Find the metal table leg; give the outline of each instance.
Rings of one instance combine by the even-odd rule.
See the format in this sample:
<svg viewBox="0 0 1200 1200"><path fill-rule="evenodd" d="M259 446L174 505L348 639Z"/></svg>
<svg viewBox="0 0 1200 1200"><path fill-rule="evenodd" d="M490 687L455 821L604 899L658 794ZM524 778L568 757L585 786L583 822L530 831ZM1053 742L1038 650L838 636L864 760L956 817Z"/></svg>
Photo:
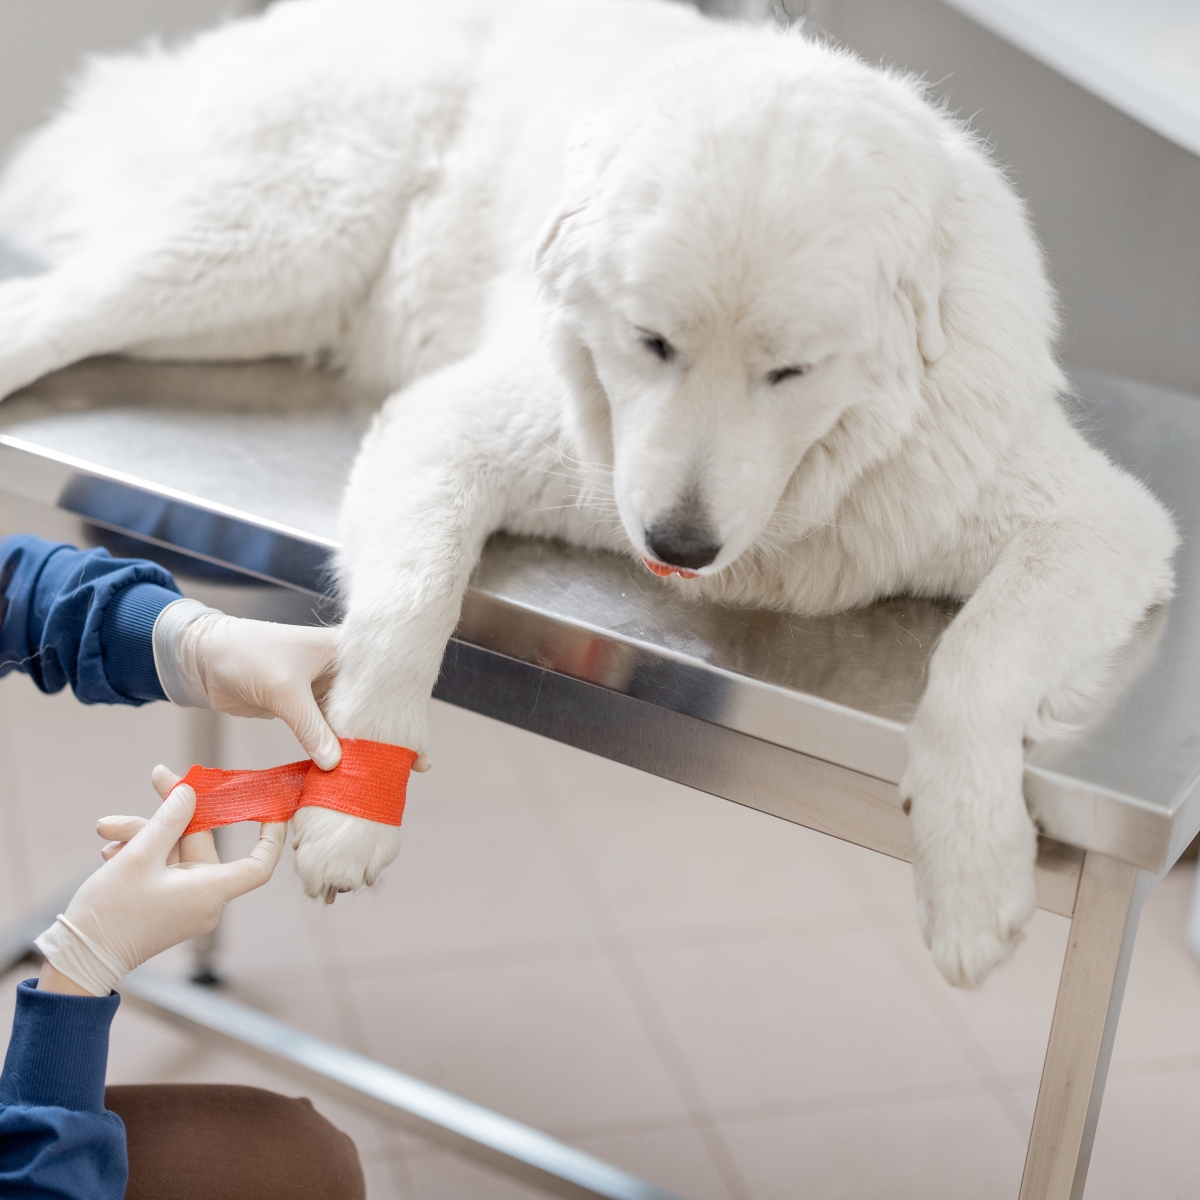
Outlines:
<svg viewBox="0 0 1200 1200"><path fill-rule="evenodd" d="M1078 1200L1082 1197L1141 907L1159 879L1156 875L1089 851L1084 859L1020 1191L1020 1200Z"/></svg>
<svg viewBox="0 0 1200 1200"><path fill-rule="evenodd" d="M219 714L210 710L190 709L186 713L187 729L188 766L193 763L218 768L222 766ZM191 978L193 983L208 987L219 987L223 981L219 968L220 922L207 934L191 939L194 966ZM222 849L222 831L214 830L214 836L219 854Z"/></svg>

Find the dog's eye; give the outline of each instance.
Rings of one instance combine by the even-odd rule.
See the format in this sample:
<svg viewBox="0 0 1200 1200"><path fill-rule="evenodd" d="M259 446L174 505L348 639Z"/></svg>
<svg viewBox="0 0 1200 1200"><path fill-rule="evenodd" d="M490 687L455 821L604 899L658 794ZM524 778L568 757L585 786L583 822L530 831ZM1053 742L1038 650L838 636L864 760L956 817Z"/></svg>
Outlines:
<svg viewBox="0 0 1200 1200"><path fill-rule="evenodd" d="M642 344L657 357L664 362L672 360L676 354L675 349L669 341L660 335L643 330Z"/></svg>
<svg viewBox="0 0 1200 1200"><path fill-rule="evenodd" d="M771 385L776 385L788 379L801 376L807 373L810 369L808 365L797 365L774 370L768 373L767 379Z"/></svg>

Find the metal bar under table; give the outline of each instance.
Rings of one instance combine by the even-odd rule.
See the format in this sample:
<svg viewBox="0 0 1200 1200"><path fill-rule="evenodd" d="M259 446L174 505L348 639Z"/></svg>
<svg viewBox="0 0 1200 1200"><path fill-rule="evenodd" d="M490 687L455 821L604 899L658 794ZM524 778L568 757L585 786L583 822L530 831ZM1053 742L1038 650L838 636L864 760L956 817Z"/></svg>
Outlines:
<svg viewBox="0 0 1200 1200"><path fill-rule="evenodd" d="M895 857L911 859L911 842L896 788L904 766L903 729L919 701L929 654L956 607L902 597L834 617L814 619L686 601L628 560L499 536L491 540L474 575L434 694L443 700ZM86 362L47 378L0 405L0 508L11 527L129 547L171 566L186 589L234 613L303 622L332 611L327 597L340 493L374 403L337 379L284 363L190 366L108 360ZM1040 827L1039 905L1073 920L1021 1192L1024 1200L1081 1196L1141 903L1200 828L1200 639L1195 540L1185 535L1175 600L1139 633L1107 710L1074 740L1034 747L1026 765L1025 795ZM1151 485L1188 533L1200 523L1200 409L1195 398L1077 371L1074 378L1091 438ZM187 1003L189 1021L237 1037L227 1000L200 993Z"/></svg>

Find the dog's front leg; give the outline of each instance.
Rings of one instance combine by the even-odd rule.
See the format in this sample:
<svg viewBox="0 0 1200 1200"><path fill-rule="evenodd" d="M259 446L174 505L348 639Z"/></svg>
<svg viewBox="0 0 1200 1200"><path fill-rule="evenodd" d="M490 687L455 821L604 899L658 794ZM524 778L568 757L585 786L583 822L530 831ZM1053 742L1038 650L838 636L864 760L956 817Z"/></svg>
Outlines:
<svg viewBox="0 0 1200 1200"><path fill-rule="evenodd" d="M428 707L447 641L454 630L469 577L487 537L517 508L533 506L545 476L536 465L554 439L558 405L554 382L534 347L528 354L478 355L417 384L388 400L365 439L349 483L342 510L343 548L338 565L346 611L337 677L326 705L328 719L339 736L372 739L428 752ZM324 809L305 808L294 821L298 871L309 894L330 900L336 893L371 884L399 850L399 829Z"/></svg>
<svg viewBox="0 0 1200 1200"><path fill-rule="evenodd" d="M974 987L1011 955L1035 906L1036 831L1023 797L1024 742L1066 702L1101 688L1115 652L1127 641L1147 608L1171 594L1170 559L1176 539L1169 517L1141 486L1090 451L1069 503L1022 523L941 641L931 661L927 689L907 734L908 766L900 787L911 808L915 882L924 937L942 974L954 985Z"/></svg>

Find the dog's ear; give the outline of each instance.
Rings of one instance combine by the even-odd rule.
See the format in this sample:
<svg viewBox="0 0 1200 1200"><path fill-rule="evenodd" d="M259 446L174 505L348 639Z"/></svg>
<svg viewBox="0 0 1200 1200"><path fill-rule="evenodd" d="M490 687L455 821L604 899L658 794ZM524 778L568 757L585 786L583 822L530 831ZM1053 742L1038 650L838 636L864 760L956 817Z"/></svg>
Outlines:
<svg viewBox="0 0 1200 1200"><path fill-rule="evenodd" d="M541 277L549 273L543 270L547 258L566 221L584 211L587 203L581 203L572 208L564 195L563 200L542 226L535 249L533 263L535 272Z"/></svg>
<svg viewBox="0 0 1200 1200"><path fill-rule="evenodd" d="M925 362L929 364L935 363L945 354L946 342L940 314L940 285L931 285L931 281L916 282L910 279L903 281L915 314L918 347Z"/></svg>
<svg viewBox="0 0 1200 1200"><path fill-rule="evenodd" d="M534 252L534 269L543 287L551 291L562 287L568 266L577 255L579 237L572 236L586 225L589 208L606 165L612 159L615 148L612 137L606 137L597 119L590 117L579 120L573 128L564 155L563 190L558 204L541 227Z"/></svg>
<svg viewBox="0 0 1200 1200"><path fill-rule="evenodd" d="M946 344L941 302L943 289L951 269L954 253L952 201L942 204L942 210L936 217L931 235L901 279L900 284L912 307L915 320L918 348L927 364L934 364L945 354Z"/></svg>

